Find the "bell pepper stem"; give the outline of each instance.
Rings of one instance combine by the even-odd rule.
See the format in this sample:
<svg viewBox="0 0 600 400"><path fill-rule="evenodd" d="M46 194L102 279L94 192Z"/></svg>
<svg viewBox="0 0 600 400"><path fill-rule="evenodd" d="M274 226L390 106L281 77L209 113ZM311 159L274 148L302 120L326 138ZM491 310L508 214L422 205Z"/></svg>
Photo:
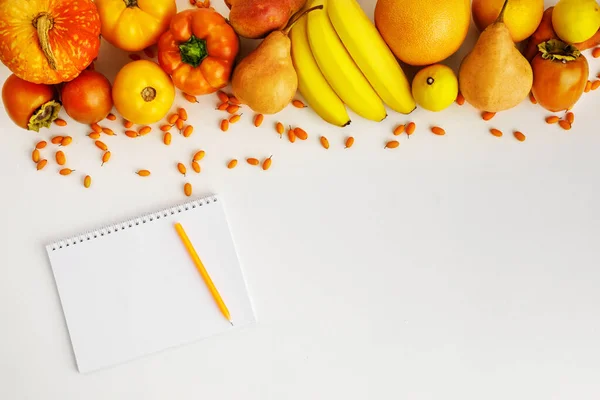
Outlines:
<svg viewBox="0 0 600 400"><path fill-rule="evenodd" d="M200 39L192 35L189 40L179 45L179 48L182 61L193 66L197 68L208 55L207 47L207 43L205 39Z"/></svg>

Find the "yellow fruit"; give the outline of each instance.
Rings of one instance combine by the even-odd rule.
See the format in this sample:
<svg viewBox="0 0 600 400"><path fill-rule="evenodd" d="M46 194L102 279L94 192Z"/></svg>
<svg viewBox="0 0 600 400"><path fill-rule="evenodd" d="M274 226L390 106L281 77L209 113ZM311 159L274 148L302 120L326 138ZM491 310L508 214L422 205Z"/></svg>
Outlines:
<svg viewBox="0 0 600 400"><path fill-rule="evenodd" d="M544 0L510 0L504 15L504 21L509 29L514 42L520 42L531 36L535 31L541 22L544 10ZM496 20L504 3L504 0L473 0L472 7L473 19L478 29L482 31Z"/></svg>
<svg viewBox="0 0 600 400"><path fill-rule="evenodd" d="M112 95L115 108L127 120L137 124L144 125L156 123L165 117L174 102L175 90L172 80L157 63L146 60L140 60L126 64L117 74L112 87Z"/></svg>
<svg viewBox="0 0 600 400"><path fill-rule="evenodd" d="M597 32L600 27L600 8L595 0L560 0L556 5L552 14L552 23L555 31L559 38L568 43L578 43L586 41L592 37Z"/></svg>
<svg viewBox="0 0 600 400"><path fill-rule="evenodd" d="M405 63L416 66L435 64L449 57L459 49L467 35L471 18L470 11L470 0L378 0L376 5L374 18L376 26L387 44L398 58Z"/></svg>
<svg viewBox="0 0 600 400"><path fill-rule="evenodd" d="M371 21L356 0L328 0L327 12L336 31L351 56L382 100L394 111L405 114L411 113L416 106L411 94L410 84L398 62Z"/></svg>
<svg viewBox="0 0 600 400"><path fill-rule="evenodd" d="M456 76L452 69L442 64L435 64L419 71L413 80L412 87L413 96L418 105L430 111L440 111L451 105L457 97L458 93L458 81Z"/></svg>
<svg viewBox="0 0 600 400"><path fill-rule="evenodd" d="M314 57L323 75L340 98L348 107L363 118L379 122L386 118L387 114L384 104L355 62L339 37L327 13L328 0L312 0L307 3L307 7L312 7L320 5L324 6L323 11L317 10L307 14L307 32L309 44Z"/></svg>
<svg viewBox="0 0 600 400"><path fill-rule="evenodd" d="M303 17L294 25L290 32L290 37L292 49L292 59L298 75L298 89L313 110L326 121L330 123L341 127L346 126L351 122L343 102L334 91L325 78L319 68L312 54L308 40L307 31L307 18Z"/></svg>

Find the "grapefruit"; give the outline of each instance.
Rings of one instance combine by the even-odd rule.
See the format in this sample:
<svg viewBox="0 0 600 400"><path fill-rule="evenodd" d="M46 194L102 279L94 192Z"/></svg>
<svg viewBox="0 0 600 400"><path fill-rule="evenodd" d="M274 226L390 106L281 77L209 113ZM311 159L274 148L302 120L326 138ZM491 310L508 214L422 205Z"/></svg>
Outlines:
<svg viewBox="0 0 600 400"><path fill-rule="evenodd" d="M457 51L465 39L468 32L470 21L470 0L378 0L376 5L374 19L379 32L398 59L410 65L420 66L434 64L446 59Z"/></svg>
<svg viewBox="0 0 600 400"><path fill-rule="evenodd" d="M528 38L535 32L541 21L544 11L544 0L510 0L507 6L504 16L504 21L509 29L514 42L520 42ZM473 18L478 29L482 31L496 20L505 1L506 0L473 0L472 6Z"/></svg>

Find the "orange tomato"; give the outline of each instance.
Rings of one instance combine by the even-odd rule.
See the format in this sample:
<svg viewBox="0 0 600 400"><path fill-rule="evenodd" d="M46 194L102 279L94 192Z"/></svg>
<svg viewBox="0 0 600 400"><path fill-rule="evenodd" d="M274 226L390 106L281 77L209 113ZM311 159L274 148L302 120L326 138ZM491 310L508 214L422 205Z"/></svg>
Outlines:
<svg viewBox="0 0 600 400"><path fill-rule="evenodd" d="M113 84L112 94L114 105L122 117L136 124L145 125L156 123L166 116L174 102L175 92L171 78L155 63L144 59L126 64L118 73Z"/></svg>
<svg viewBox="0 0 600 400"><path fill-rule="evenodd" d="M552 112L558 112L572 108L584 92L588 80L589 66L585 57L572 45L568 45L556 39L553 39L543 43L544 49L531 61L534 76L532 92L539 105Z"/></svg>
<svg viewBox="0 0 600 400"><path fill-rule="evenodd" d="M57 94L52 86L28 82L20 78L13 74L11 74L4 83L2 91L2 101L8 115L19 127L37 132L42 127L50 127L52 122L57 119L61 106L57 99Z"/></svg>
<svg viewBox="0 0 600 400"><path fill-rule="evenodd" d="M162 35L158 44L159 53L158 60L163 70L171 76L176 87L186 93L193 95L200 95L212 93L226 86L230 78L236 56L239 50L239 38L233 29L221 15L212 9L201 8L179 12L173 19L169 30Z"/></svg>
<svg viewBox="0 0 600 400"><path fill-rule="evenodd" d="M99 72L86 70L75 79L65 84L62 90L61 97L65 110L69 116L78 122L85 124L97 123L107 117L111 110L113 105L111 94L111 85L107 78Z"/></svg>
<svg viewBox="0 0 600 400"><path fill-rule="evenodd" d="M91 0L30 0L26 2L0 1L0 60L16 75L22 79L35 83L55 84L72 80L91 64L98 54L100 46L100 18L95 3Z"/></svg>
<svg viewBox="0 0 600 400"><path fill-rule="evenodd" d="M102 24L102 37L116 47L129 52L140 51L152 45L156 44L161 34L168 30L172 17L177 13L176 0L96 0Z"/></svg>

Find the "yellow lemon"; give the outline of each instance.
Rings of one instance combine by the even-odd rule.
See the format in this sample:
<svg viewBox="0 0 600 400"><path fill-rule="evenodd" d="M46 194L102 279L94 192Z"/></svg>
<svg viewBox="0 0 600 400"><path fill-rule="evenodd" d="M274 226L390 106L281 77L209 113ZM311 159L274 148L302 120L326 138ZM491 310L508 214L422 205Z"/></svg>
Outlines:
<svg viewBox="0 0 600 400"><path fill-rule="evenodd" d="M544 0L510 0L507 6L504 16L504 21L510 32L514 42L520 42L528 38L534 33L541 22L544 10ZM488 26L496 21L504 4L505 0L473 0L472 5L472 9L473 19L479 31L482 31Z"/></svg>
<svg viewBox="0 0 600 400"><path fill-rule="evenodd" d="M597 32L600 27L600 8L595 0L560 0L556 5L552 14L552 23L555 31L559 38L568 43L578 43L583 42L589 39Z"/></svg>
<svg viewBox="0 0 600 400"><path fill-rule="evenodd" d="M416 75L412 83L412 94L417 104L430 111L440 111L451 105L457 97L458 93L458 81L456 76L452 69L442 64L435 64L420 70Z"/></svg>

